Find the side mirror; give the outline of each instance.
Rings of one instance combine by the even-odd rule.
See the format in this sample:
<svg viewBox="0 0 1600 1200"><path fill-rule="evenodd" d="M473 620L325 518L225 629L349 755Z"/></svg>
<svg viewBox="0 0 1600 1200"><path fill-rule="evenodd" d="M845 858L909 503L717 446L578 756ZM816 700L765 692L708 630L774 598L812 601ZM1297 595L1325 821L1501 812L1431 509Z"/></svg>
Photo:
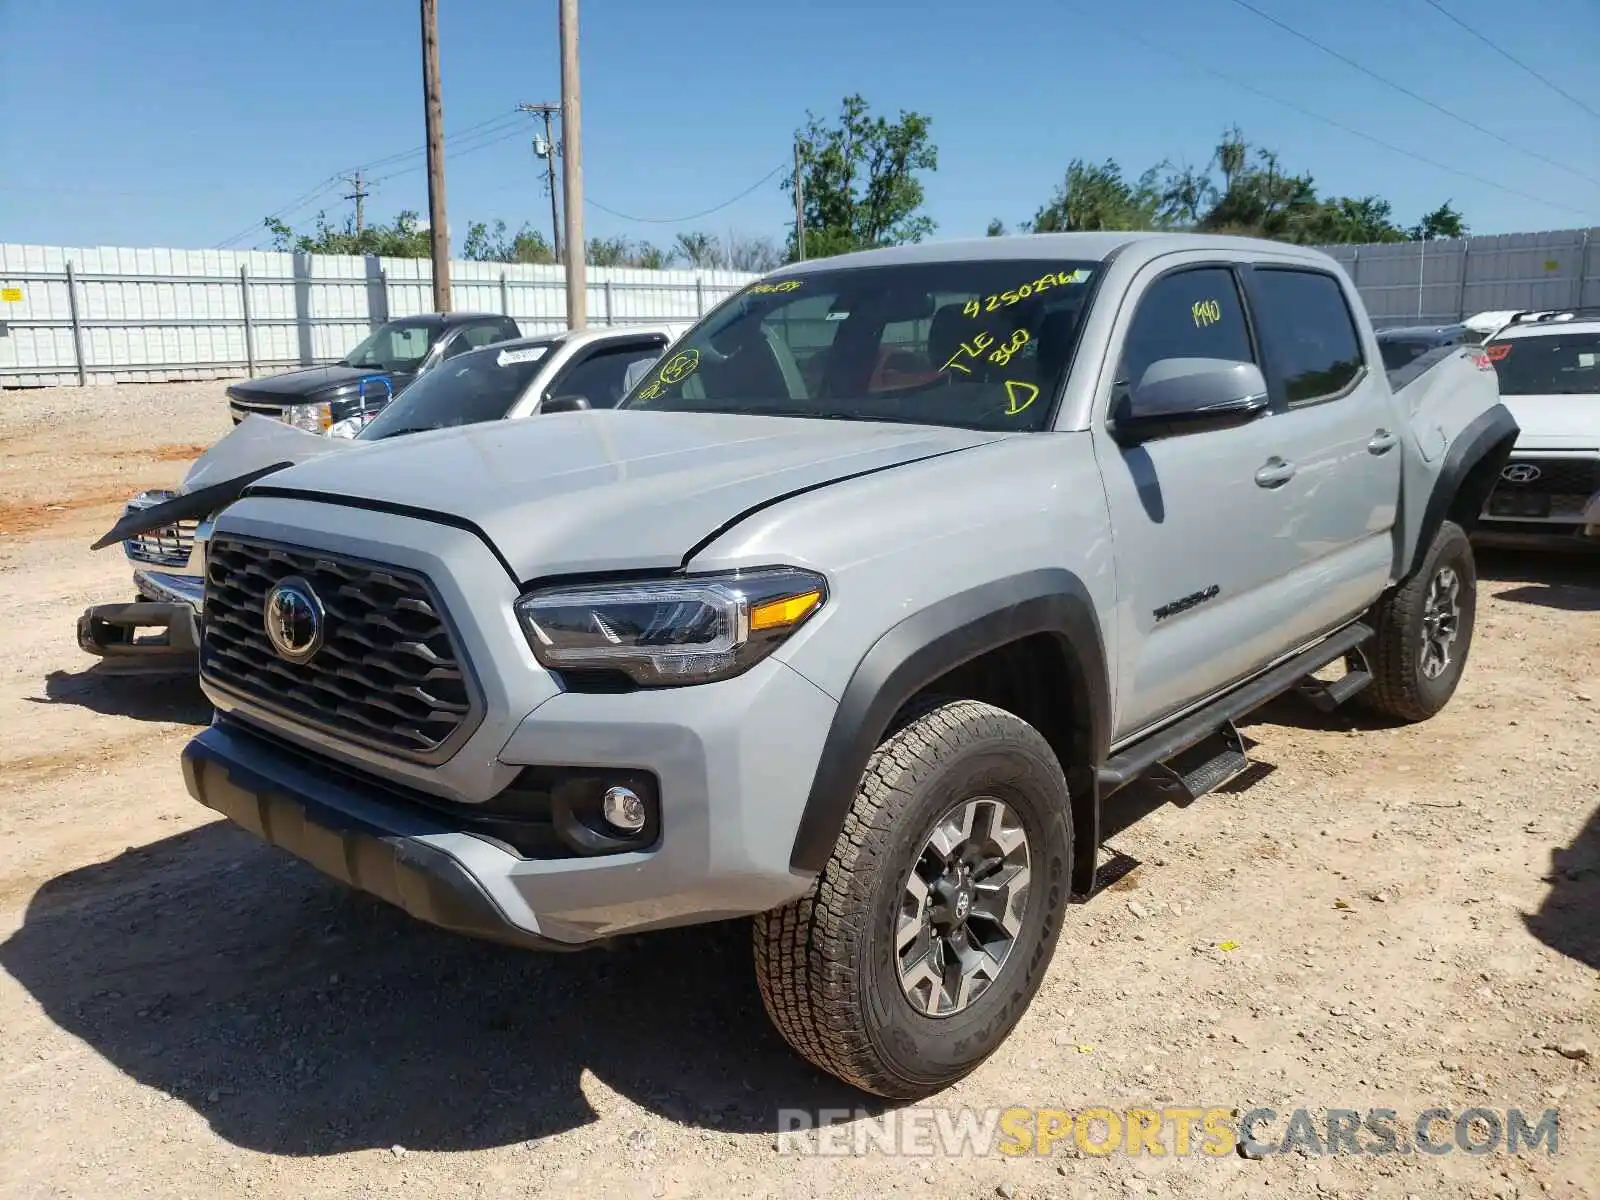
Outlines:
<svg viewBox="0 0 1600 1200"><path fill-rule="evenodd" d="M588 410L592 407L586 395L566 394L546 398L540 406L538 411L542 414Z"/></svg>
<svg viewBox="0 0 1600 1200"><path fill-rule="evenodd" d="M1269 410L1269 396L1261 370L1254 364L1207 358L1174 358L1159 360L1148 367L1140 380L1114 405L1111 415L1111 434L1122 444L1134 444L1165 436L1206 431L1247 423Z"/></svg>

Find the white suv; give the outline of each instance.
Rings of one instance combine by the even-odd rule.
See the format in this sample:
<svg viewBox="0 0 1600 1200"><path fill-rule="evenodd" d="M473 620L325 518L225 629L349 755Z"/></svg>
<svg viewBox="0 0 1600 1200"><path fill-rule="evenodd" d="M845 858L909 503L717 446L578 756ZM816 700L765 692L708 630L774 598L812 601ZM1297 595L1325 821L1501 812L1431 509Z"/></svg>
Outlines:
<svg viewBox="0 0 1600 1200"><path fill-rule="evenodd" d="M1497 372L1501 396L1522 429L1516 446L1487 502L1475 539L1486 543L1600 548L1600 307L1519 313L1484 342L1484 350Z"/></svg>

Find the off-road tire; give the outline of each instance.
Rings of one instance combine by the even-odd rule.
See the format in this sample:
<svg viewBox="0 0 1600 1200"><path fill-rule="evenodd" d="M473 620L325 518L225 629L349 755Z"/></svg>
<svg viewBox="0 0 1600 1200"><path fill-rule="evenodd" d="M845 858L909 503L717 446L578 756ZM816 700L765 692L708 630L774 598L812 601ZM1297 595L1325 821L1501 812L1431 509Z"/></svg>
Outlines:
<svg viewBox="0 0 1600 1200"><path fill-rule="evenodd" d="M1030 725L1004 710L971 700L953 700L921 712L889 733L869 762L839 839L811 894L754 919L754 954L758 984L767 1012L784 1039L813 1065L869 1093L891 1099L916 1099L932 1094L970 1073L1001 1044L1031 1003L1054 951L1069 893L1072 839L1069 794L1061 766L1046 740ZM1012 808L1026 829L1031 860L1029 894L1018 935L994 982L963 1011L933 1018L915 1009L900 986L894 940L902 889L928 835L958 801L979 795L995 795Z"/></svg>
<svg viewBox="0 0 1600 1200"><path fill-rule="evenodd" d="M1403 722L1418 722L1431 718L1447 704L1456 689L1469 653L1475 621L1476 579L1473 552L1467 535L1460 526L1450 521L1443 522L1416 571L1374 607L1372 618L1376 635L1369 648L1373 682L1356 696L1368 709ZM1424 611L1430 584L1445 566L1454 570L1460 581L1460 615L1451 660L1441 676L1426 678L1421 668L1424 633Z"/></svg>

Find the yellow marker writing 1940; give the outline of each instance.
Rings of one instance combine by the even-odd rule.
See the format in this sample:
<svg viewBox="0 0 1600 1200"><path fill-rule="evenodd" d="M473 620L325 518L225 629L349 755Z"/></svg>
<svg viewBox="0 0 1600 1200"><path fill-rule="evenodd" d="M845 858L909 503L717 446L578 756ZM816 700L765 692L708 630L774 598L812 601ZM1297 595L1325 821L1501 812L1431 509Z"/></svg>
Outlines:
<svg viewBox="0 0 1600 1200"><path fill-rule="evenodd" d="M1221 318L1220 304L1214 299L1196 301L1192 306L1192 317L1196 327L1206 327L1220 322Z"/></svg>

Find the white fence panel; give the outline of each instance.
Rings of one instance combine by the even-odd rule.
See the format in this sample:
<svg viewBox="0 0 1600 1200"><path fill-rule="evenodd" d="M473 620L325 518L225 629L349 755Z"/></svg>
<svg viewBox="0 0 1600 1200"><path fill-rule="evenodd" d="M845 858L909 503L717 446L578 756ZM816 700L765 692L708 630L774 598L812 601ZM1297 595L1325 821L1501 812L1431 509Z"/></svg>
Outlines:
<svg viewBox="0 0 1600 1200"><path fill-rule="evenodd" d="M339 359L371 328L390 318L432 311L431 264L426 260L245 251L48 247L0 244L0 387L203 379L265 373ZM589 268L588 317L590 324L621 324L664 319L691 320L756 277L740 273ZM566 328L565 278L560 266L452 262L453 308L511 315L527 335Z"/></svg>

